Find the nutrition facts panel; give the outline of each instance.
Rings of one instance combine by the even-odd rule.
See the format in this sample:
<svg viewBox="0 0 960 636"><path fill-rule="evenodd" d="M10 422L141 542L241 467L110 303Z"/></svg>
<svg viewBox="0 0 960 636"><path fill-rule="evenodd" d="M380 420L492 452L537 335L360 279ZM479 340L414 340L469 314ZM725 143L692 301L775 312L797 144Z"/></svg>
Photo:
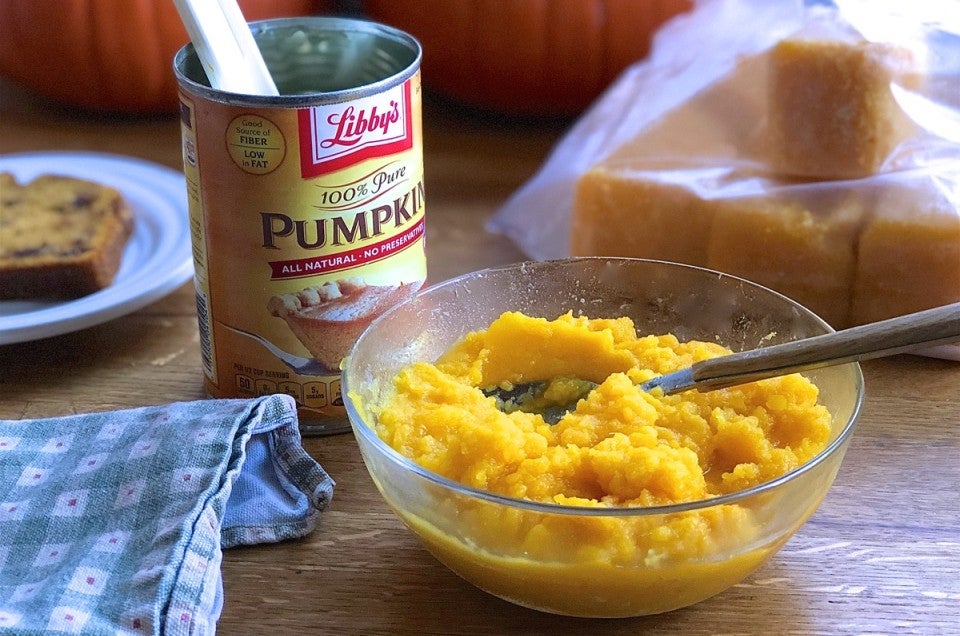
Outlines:
<svg viewBox="0 0 960 636"><path fill-rule="evenodd" d="M340 379L335 379L328 382L320 380L304 382L289 380L277 380L262 378L254 378L248 375L237 373L235 377L237 389L241 392L258 396L282 393L292 396L299 404L308 408L321 408L329 406L343 406Z"/></svg>

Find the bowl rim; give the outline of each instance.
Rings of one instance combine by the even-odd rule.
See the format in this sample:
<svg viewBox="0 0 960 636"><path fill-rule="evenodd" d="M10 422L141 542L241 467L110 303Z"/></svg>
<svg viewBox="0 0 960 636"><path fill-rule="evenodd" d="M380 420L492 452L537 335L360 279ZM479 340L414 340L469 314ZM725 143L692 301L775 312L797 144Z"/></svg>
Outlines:
<svg viewBox="0 0 960 636"><path fill-rule="evenodd" d="M346 370L353 353L368 333L402 307L415 301L423 295L484 275L510 270L591 260L602 261L639 261L695 270L735 280L754 289L778 296L812 318L828 331L835 330L814 312L790 298L767 287L740 277L703 267L668 261L622 257L573 257L538 261L524 261L477 270L428 286L377 317L360 335L341 364L344 405L353 431L388 460L426 480L451 491L477 499L531 512L598 517L647 516L674 514L733 504L776 489L814 469L844 447L856 428L863 406L865 389L862 369L856 361L837 366L850 368L854 373L856 399L851 414L840 433L822 450L808 461L778 477L745 489L709 498L685 502L647 506L583 506L534 501L502 495L467 485L429 470L400 453L380 438L362 416L351 395L349 378Z"/></svg>

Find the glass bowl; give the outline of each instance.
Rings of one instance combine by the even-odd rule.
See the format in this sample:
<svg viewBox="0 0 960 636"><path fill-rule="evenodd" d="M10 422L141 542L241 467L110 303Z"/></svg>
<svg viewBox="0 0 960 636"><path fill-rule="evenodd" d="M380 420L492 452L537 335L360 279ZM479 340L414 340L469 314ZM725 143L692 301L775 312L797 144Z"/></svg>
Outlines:
<svg viewBox="0 0 960 636"><path fill-rule="evenodd" d="M672 333L679 338L717 341L735 351L826 333L832 329L813 313L784 296L739 278L700 268L661 261L598 257L524 263L479 271L430 287L381 316L358 339L343 365L343 390L348 415L368 471L386 502L440 562L477 587L516 604L558 614L587 617L625 617L665 612L702 601L741 581L771 557L814 512L833 483L857 420L863 397L863 381L859 366L853 363L804 373L820 390L819 400L833 415L831 438L826 448L807 463L777 479L746 490L701 501L660 506L611 508L575 507L510 498L462 485L421 467L385 444L372 428L377 420L368 406L379 403L399 369L415 361L433 361L469 331L484 329L504 311L513 310L550 319L570 311L593 318L631 317L639 335ZM665 541L677 543L665 552L648 549ZM622 555L633 548L635 557L624 562ZM603 541L617 542L616 550L608 551Z"/></svg>

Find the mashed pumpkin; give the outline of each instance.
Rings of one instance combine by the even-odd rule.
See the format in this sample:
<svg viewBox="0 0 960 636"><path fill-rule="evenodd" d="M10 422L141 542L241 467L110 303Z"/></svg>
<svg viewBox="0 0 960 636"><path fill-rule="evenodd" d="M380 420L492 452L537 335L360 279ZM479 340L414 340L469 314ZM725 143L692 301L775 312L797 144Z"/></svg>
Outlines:
<svg viewBox="0 0 960 636"><path fill-rule="evenodd" d="M684 368L696 361L729 353L727 349L709 342L680 342L672 335L638 336L630 319L591 319L568 314L552 321L508 311L484 330L470 333L434 363L418 362L399 371L381 404L373 405L377 434L394 449L431 471L474 488L532 501L593 508L652 506L698 501L757 485L798 467L825 448L831 436L831 414L817 402L817 387L797 374L704 393L692 391L665 397L659 389L648 394L636 386L653 376ZM541 609L586 616L614 616L664 611L703 599L731 585L761 564L796 528L786 528L772 536L761 531L767 512L735 504L649 516L579 516L542 513L461 498L435 502L435 524L397 510L437 556L486 590L520 602L538 594ZM553 426L536 412L506 411L483 390L557 378L585 379L598 385ZM576 598L585 580L604 587L609 594L594 591L590 603ZM569 384L561 381L548 388L562 404ZM795 503L814 509L820 500Z"/></svg>
<svg viewBox="0 0 960 636"><path fill-rule="evenodd" d="M535 501L588 506L646 506L693 501L739 490L773 479L809 460L826 446L832 430L828 410L817 404L818 388L797 374L704 393L690 391L671 396L641 391L636 385L654 376L683 368L696 361L730 353L717 343L680 342L672 335L638 337L630 319L592 319L567 314L553 321L506 312L485 330L471 333L435 363L417 363L402 370L395 379L394 392L379 410L377 433L391 446L428 469L459 482L496 493ZM503 413L481 388L569 377L589 379L599 385L554 426L535 413Z"/></svg>

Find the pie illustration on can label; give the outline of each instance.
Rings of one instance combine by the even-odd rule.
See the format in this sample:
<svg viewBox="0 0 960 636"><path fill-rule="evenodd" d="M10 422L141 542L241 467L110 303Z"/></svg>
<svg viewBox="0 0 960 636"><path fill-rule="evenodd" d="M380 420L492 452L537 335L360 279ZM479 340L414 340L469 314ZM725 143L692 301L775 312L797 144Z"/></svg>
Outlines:
<svg viewBox="0 0 960 636"><path fill-rule="evenodd" d="M416 292L424 281L417 281L392 285L367 285L362 278L347 278L305 288L297 292L271 297L267 308L271 315L284 319L292 332L316 360L332 371L338 369L340 362L363 331L377 316Z"/></svg>

